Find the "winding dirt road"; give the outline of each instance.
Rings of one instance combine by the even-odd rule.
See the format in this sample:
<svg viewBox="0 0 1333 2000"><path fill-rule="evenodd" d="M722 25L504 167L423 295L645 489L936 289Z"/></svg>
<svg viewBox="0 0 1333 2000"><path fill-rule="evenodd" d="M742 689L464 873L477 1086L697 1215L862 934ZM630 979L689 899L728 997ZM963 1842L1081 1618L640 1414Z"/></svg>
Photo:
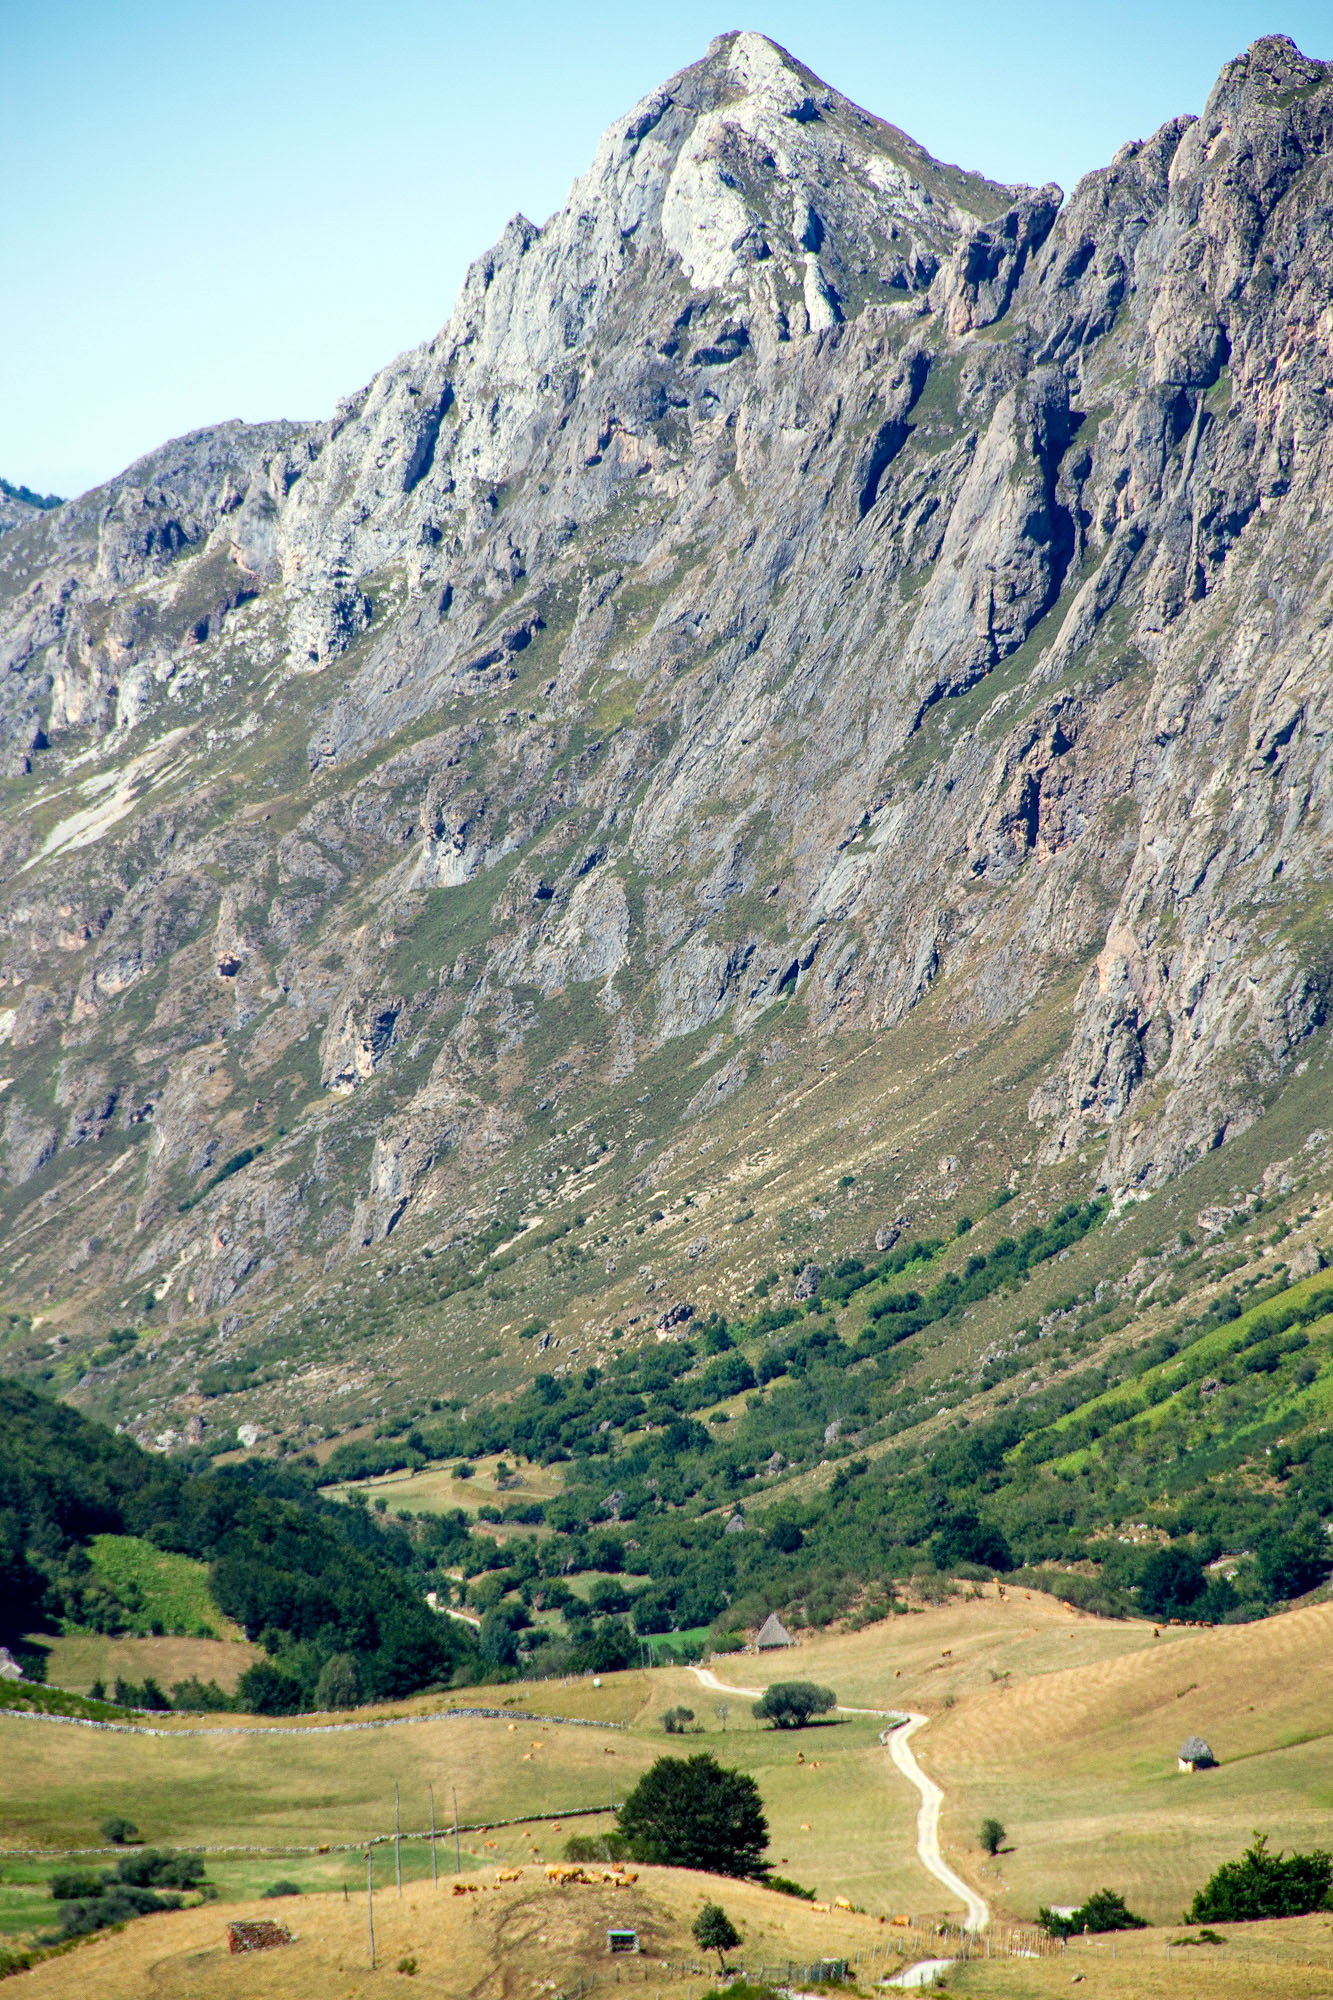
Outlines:
<svg viewBox="0 0 1333 2000"><path fill-rule="evenodd" d="M885 1718L891 1725L882 1731L880 1740L888 1749L895 1766L919 1792L921 1800L917 1820L917 1853L924 1867L966 1906L965 1928L974 1931L985 1929L991 1920L988 1905L943 1859L939 1844L939 1816L944 1794L939 1786L923 1772L910 1746L909 1737L929 1720L922 1714L838 1704L840 1712ZM722 1681L711 1668L696 1666L691 1669L704 1686L719 1693L759 1699L764 1689L746 1688Z"/></svg>

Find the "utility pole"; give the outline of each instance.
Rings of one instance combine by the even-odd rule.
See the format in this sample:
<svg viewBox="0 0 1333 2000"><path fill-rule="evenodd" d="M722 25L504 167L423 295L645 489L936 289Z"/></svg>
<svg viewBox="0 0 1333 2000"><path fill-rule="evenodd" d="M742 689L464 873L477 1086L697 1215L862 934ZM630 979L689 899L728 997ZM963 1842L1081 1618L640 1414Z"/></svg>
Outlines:
<svg viewBox="0 0 1333 2000"><path fill-rule="evenodd" d="M430 1837L431 1845L432 1877L433 1885L438 1882L435 1811L433 1793L433 1785L429 1785L430 1811Z"/></svg>
<svg viewBox="0 0 1333 2000"><path fill-rule="evenodd" d="M457 1796L456 1787L452 1787L455 1852L455 1875L459 1874L461 1870Z"/></svg>
<svg viewBox="0 0 1333 2000"><path fill-rule="evenodd" d="M375 1970L375 1946L373 1922L372 1854L372 1848L368 1845L366 1850L367 1870L367 1903L371 1969Z"/></svg>
<svg viewBox="0 0 1333 2000"><path fill-rule="evenodd" d="M399 1787L395 1780L395 1860L397 1893L401 1898L402 1881L401 1872L400 1835Z"/></svg>

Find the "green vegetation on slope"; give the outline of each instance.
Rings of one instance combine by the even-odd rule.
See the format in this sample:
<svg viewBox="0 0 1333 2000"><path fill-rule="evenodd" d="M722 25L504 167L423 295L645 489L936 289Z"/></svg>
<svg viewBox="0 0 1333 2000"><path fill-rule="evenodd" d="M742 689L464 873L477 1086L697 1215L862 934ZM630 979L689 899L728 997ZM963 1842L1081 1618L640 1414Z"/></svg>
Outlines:
<svg viewBox="0 0 1333 2000"><path fill-rule="evenodd" d="M367 1697L393 1697L449 1681L475 1658L467 1629L434 1617L412 1581L417 1548L401 1527L380 1529L366 1513L321 1502L303 1480L260 1468L194 1476L73 1412L11 1382L0 1382L0 1613L5 1637L15 1638L43 1619L87 1625L126 1607L118 1591L172 1588L197 1609L205 1560L211 1601L262 1644L271 1657L248 1670L274 1707L300 1707L313 1701L324 1669L334 1658L351 1661L359 1691ZM189 1571L153 1563L151 1550L191 1559Z"/></svg>

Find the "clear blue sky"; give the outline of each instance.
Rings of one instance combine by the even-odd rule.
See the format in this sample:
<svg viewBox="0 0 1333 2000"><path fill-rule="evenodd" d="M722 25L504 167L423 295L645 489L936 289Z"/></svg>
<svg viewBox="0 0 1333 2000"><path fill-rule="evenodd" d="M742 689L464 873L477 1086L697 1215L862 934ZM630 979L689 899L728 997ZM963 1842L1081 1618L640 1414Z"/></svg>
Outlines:
<svg viewBox="0 0 1333 2000"><path fill-rule="evenodd" d="M1329 0L1138 0L1089 6L1077 0L767 0L759 12L737 12L728 0L673 0L659 7L594 0L457 4L457 0L20 0L0 0L0 256L8 290L0 327L0 474L68 495L107 477L166 437L221 418L318 417L398 351L432 334L446 319L465 268L519 208L539 222L558 206L609 121L729 27L755 27L782 42L833 85L906 129L938 156L1005 181L1072 182L1177 111L1199 110L1222 62L1262 33L1287 32L1311 55L1333 55Z"/></svg>

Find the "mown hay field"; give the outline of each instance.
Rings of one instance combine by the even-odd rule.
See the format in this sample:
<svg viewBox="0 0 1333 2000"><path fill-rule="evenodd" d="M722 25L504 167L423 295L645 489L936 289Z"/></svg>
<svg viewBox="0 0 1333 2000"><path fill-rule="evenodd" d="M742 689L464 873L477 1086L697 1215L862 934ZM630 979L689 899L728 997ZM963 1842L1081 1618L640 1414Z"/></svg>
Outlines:
<svg viewBox="0 0 1333 2000"><path fill-rule="evenodd" d="M690 1939L690 1925L705 1900L720 1899L743 1935L731 1959L752 1972L779 1973L829 1957L846 1958L862 1991L913 1956L894 1956L892 1930L854 1912L820 1912L749 1883L731 1883L685 1871L645 1869L632 1886L553 1887L531 1869L518 1881L495 1887L491 1871L470 1874L476 1893L455 1897L451 1882L406 1884L400 1898L388 1882L374 1896L376 1970L370 1970L365 1892L199 1908L148 1918L35 1968L24 1979L23 1993L45 2000L229 2000L368 2000L378 1992L406 1990L430 2000L509 2000L549 1990L607 1996L623 1985L681 2000L695 2000L718 1979ZM1064 1958L976 1961L951 1968L948 1990L986 2000L1037 2000L1068 1991L1078 1972L1084 1992L1108 2000L1319 2000L1333 1989L1333 1943L1326 1918L1225 1928L1222 1946L1165 1950L1171 1931L1130 1934L1117 1940L1072 1946ZM291 1927L295 1942L267 1953L229 1956L225 1925L235 1920L276 1919ZM612 1925L636 1929L642 1953L622 1960L608 1957L606 1933ZM409 1963L414 1983L400 1984Z"/></svg>
<svg viewBox="0 0 1333 2000"><path fill-rule="evenodd" d="M1102 1885L1120 1889L1133 1908L1156 1922L1171 1923L1219 1862L1239 1853L1257 1827L1287 1848L1327 1845L1333 1798L1333 1603L1313 1605L1250 1625L1205 1629L1105 1621L1067 1612L1052 1600L1010 1593L1004 1602L965 1603L879 1624L858 1634L811 1641L791 1653L714 1662L717 1675L748 1685L797 1676L829 1683L845 1699L911 1707L932 1719L913 1741L921 1765L945 1790L940 1836L947 1856L1005 1914L1030 1917L1042 1903L1075 1904ZM1221 1768L1191 1775L1176 1771L1178 1747L1195 1730L1210 1743ZM990 1862L976 1837L980 1821L993 1814L1008 1830L1005 1851Z"/></svg>
<svg viewBox="0 0 1333 2000"><path fill-rule="evenodd" d="M389 1874L381 1876L374 1907L378 1970L370 1972L364 1876L358 1894L315 1896L193 1909L140 1920L122 1932L46 1962L26 1975L24 1990L38 2000L144 2000L229 2000L229 1996L282 1996L282 2000L348 2000L399 1987L398 1961L416 1959L413 1994L424 1996L518 1996L540 1991L547 1980L566 1993L581 1979L605 1991L620 1981L696 2000L717 1975L700 1976L690 1968L703 1966L689 1928L705 1900L721 1900L743 1935L738 1960L777 1971L792 1960L802 1963L884 1948L886 1929L855 1912L819 1912L774 1891L682 1870L644 1869L632 1885L554 1887L530 1867L519 1881L496 1886L491 1868L467 1875L477 1893L455 1897L449 1880L406 1883L400 1898ZM237 1920L274 1919L290 1927L298 1942L270 1952L229 1957L225 1944L226 1925ZM636 1929L642 1953L617 1962L608 1958L606 1931L611 1925Z"/></svg>

